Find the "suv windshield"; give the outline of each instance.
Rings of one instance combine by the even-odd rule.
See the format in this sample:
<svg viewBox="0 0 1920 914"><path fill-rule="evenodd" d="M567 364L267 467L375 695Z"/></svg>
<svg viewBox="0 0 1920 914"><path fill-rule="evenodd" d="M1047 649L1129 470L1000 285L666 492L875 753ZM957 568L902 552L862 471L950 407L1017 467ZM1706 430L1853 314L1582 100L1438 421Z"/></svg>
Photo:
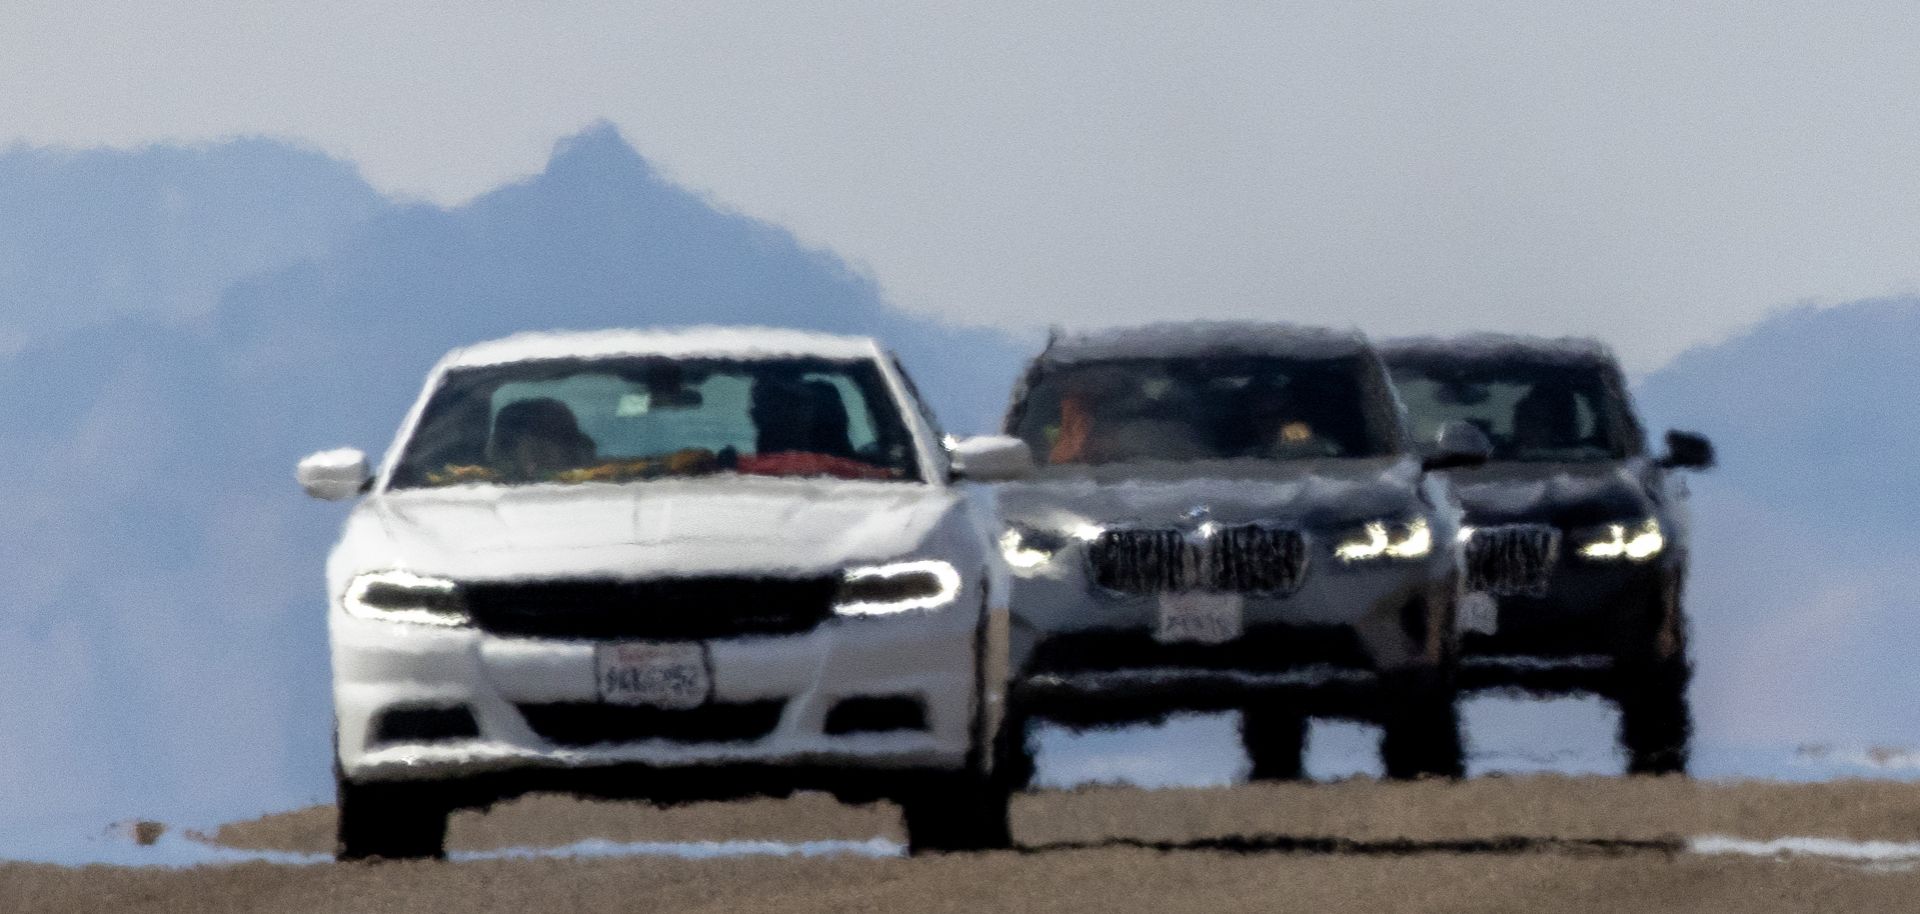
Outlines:
<svg viewBox="0 0 1920 914"><path fill-rule="evenodd" d="M1397 424L1383 382L1370 360L1354 357L1331 359L1293 359L1274 357L1225 357L1180 359L1125 359L1046 366L1037 373L1014 418L1012 433L1026 440L1043 464L1058 465L1140 462L1385 456L1396 452Z"/></svg>
<svg viewBox="0 0 1920 914"><path fill-rule="evenodd" d="M813 359L685 360L654 357L542 360L450 371L432 396L394 474L393 488L433 487L472 482L505 483L617 481L726 472L780 476L822 476L847 479L910 480L918 478L911 438L875 362Z"/></svg>
<svg viewBox="0 0 1920 914"><path fill-rule="evenodd" d="M1493 444L1493 459L1517 461L1572 461L1618 459L1629 456L1638 434L1613 371L1598 366L1509 362L1475 363L1422 362L1418 364L1396 364L1391 372L1408 412L1409 424L1417 442L1424 445L1433 441L1440 424L1459 419L1479 427Z"/></svg>

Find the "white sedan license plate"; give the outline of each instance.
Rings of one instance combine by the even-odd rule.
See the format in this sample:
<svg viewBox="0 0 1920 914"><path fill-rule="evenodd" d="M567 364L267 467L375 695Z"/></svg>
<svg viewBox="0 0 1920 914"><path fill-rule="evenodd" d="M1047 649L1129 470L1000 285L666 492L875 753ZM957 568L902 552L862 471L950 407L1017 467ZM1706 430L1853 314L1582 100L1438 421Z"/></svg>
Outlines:
<svg viewBox="0 0 1920 914"><path fill-rule="evenodd" d="M1243 632L1243 596L1232 593L1184 592L1164 594L1159 598L1159 619L1155 634L1156 640L1166 643L1177 642L1220 643L1238 638Z"/></svg>
<svg viewBox="0 0 1920 914"><path fill-rule="evenodd" d="M596 675L600 700L611 704L652 706L668 709L692 709L707 702L712 688L705 647L698 643L615 643L596 646Z"/></svg>

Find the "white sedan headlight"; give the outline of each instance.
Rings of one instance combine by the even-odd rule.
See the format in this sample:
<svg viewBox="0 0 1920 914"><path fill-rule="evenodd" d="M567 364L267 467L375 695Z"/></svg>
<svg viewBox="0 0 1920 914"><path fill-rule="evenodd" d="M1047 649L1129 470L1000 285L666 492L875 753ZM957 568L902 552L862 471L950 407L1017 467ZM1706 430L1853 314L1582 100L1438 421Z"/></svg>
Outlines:
<svg viewBox="0 0 1920 914"><path fill-rule="evenodd" d="M1432 551L1433 545L1431 529L1424 517L1408 522L1376 521L1367 523L1357 534L1337 544L1334 550L1335 556L1345 562L1350 562L1384 558L1412 559L1425 557Z"/></svg>
<svg viewBox="0 0 1920 914"><path fill-rule="evenodd" d="M465 625L470 617L455 581L422 576L403 571L390 570L363 574L355 578L348 587L343 602L347 613L361 618L444 626Z"/></svg>
<svg viewBox="0 0 1920 914"><path fill-rule="evenodd" d="M1638 524L1611 524L1599 529L1598 534L1589 534L1577 549L1582 558L1606 560L1619 559L1643 561L1658 555L1665 547L1664 534L1657 519L1649 518Z"/></svg>
<svg viewBox="0 0 1920 914"><path fill-rule="evenodd" d="M884 615L919 609L931 609L946 605L958 596L961 586L960 574L950 563L939 560L923 560L847 569L834 604L837 614L852 616Z"/></svg>

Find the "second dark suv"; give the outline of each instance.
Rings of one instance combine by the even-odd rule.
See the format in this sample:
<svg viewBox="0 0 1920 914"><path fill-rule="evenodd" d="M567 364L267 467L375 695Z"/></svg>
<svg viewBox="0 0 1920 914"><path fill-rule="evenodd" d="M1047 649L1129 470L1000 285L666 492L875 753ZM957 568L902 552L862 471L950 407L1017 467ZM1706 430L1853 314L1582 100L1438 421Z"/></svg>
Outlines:
<svg viewBox="0 0 1920 914"><path fill-rule="evenodd" d="M1686 488L1677 470L1710 467L1714 454L1705 437L1669 431L1666 455L1649 455L1618 364L1606 347L1590 340L1481 335L1460 338L1396 341L1382 347L1415 434L1453 422L1470 422L1490 440L1493 457L1483 466L1451 473L1466 512L1463 530L1462 680L1465 687L1518 688L1539 692L1591 691L1614 698L1622 709L1620 738L1632 772L1684 772L1691 728L1686 692L1690 677L1682 594L1688 559Z"/></svg>

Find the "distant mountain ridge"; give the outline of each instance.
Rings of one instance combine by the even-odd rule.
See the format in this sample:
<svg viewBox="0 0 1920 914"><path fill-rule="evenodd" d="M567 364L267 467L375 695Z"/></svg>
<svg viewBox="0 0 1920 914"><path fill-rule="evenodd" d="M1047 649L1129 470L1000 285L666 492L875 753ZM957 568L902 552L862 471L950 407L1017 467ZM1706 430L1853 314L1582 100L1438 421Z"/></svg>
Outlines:
<svg viewBox="0 0 1920 914"><path fill-rule="evenodd" d="M1920 298L1886 298L1838 306L1785 309L1727 341L1690 350L1639 383L1636 396L1654 431L1676 426L1708 433L1719 451L1719 467L1693 477L1694 555L1690 595L1699 667L1694 696L1704 731L1714 739L1908 745L1920 740L1920 682L1909 673L1920 644L1920 369L1912 356L1920 335Z"/></svg>
<svg viewBox="0 0 1920 914"><path fill-rule="evenodd" d="M362 180L353 166L277 140L244 139L196 147L154 146L135 150L93 149L79 151L18 146L0 151L0 344L9 349L120 317L195 318L212 312L226 288L237 280L316 256L390 204Z"/></svg>
<svg viewBox="0 0 1920 914"><path fill-rule="evenodd" d="M0 460L11 480L0 492L0 677L0 796L22 799L13 815L222 815L323 798L328 789L328 699L321 568L343 511L302 498L290 473L304 453L343 444L383 450L433 362L448 348L521 330L719 323L773 324L875 335L893 345L944 416L961 432L993 425L1025 348L999 332L948 326L892 308L872 281L776 227L720 209L662 178L609 126L599 126L561 144L545 172L450 209L378 199L346 165L261 140L204 148L73 155L16 150L0 157L0 202L50 191L27 209L48 214L95 184L132 190L101 196L51 243L18 225L0 225L1 302L51 301L19 325L35 329L18 353L0 359ZM152 225L156 196L193 218ZM180 246L206 245L215 254L174 262ZM109 297L108 274L129 277L131 292ZM223 243L236 246L232 264L215 256ZM89 224L102 236L98 251L87 246Z"/></svg>
<svg viewBox="0 0 1920 914"><path fill-rule="evenodd" d="M452 209L397 202L375 195L346 164L268 141L97 154L12 149L0 163L0 353L0 468L0 593L0 789L15 823L41 818L233 818L326 798L329 712L320 566L343 512L302 499L290 478L297 457L331 445L384 448L431 362L451 346L525 329L708 323L768 323L877 335L894 345L955 432L991 428L1029 346L992 331L948 326L892 308L871 280L769 224L721 210L659 176L613 128L601 126L561 144L546 171ZM1651 428L1691 427L1715 438L1722 466L1696 478L1694 611L1703 739L1893 741L1920 730L1920 687L1906 673L1920 638L1911 547L1920 380L1907 351L1920 335L1920 300L1893 299L1780 313L1732 340L1688 352L1635 388Z"/></svg>
<svg viewBox="0 0 1920 914"><path fill-rule="evenodd" d="M1890 531L1912 530L1920 498L1920 422L1915 421L1915 404L1920 404L1920 371L1912 353L1920 338L1920 298L1886 298L1833 307L1802 307L1780 312L1727 341L1687 351L1642 381L1637 390L1643 409L1653 417L1711 434L1724 456L1715 476L1765 494L1771 505L1815 521L1850 521L1852 530L1836 530L1836 535L1878 538Z"/></svg>

